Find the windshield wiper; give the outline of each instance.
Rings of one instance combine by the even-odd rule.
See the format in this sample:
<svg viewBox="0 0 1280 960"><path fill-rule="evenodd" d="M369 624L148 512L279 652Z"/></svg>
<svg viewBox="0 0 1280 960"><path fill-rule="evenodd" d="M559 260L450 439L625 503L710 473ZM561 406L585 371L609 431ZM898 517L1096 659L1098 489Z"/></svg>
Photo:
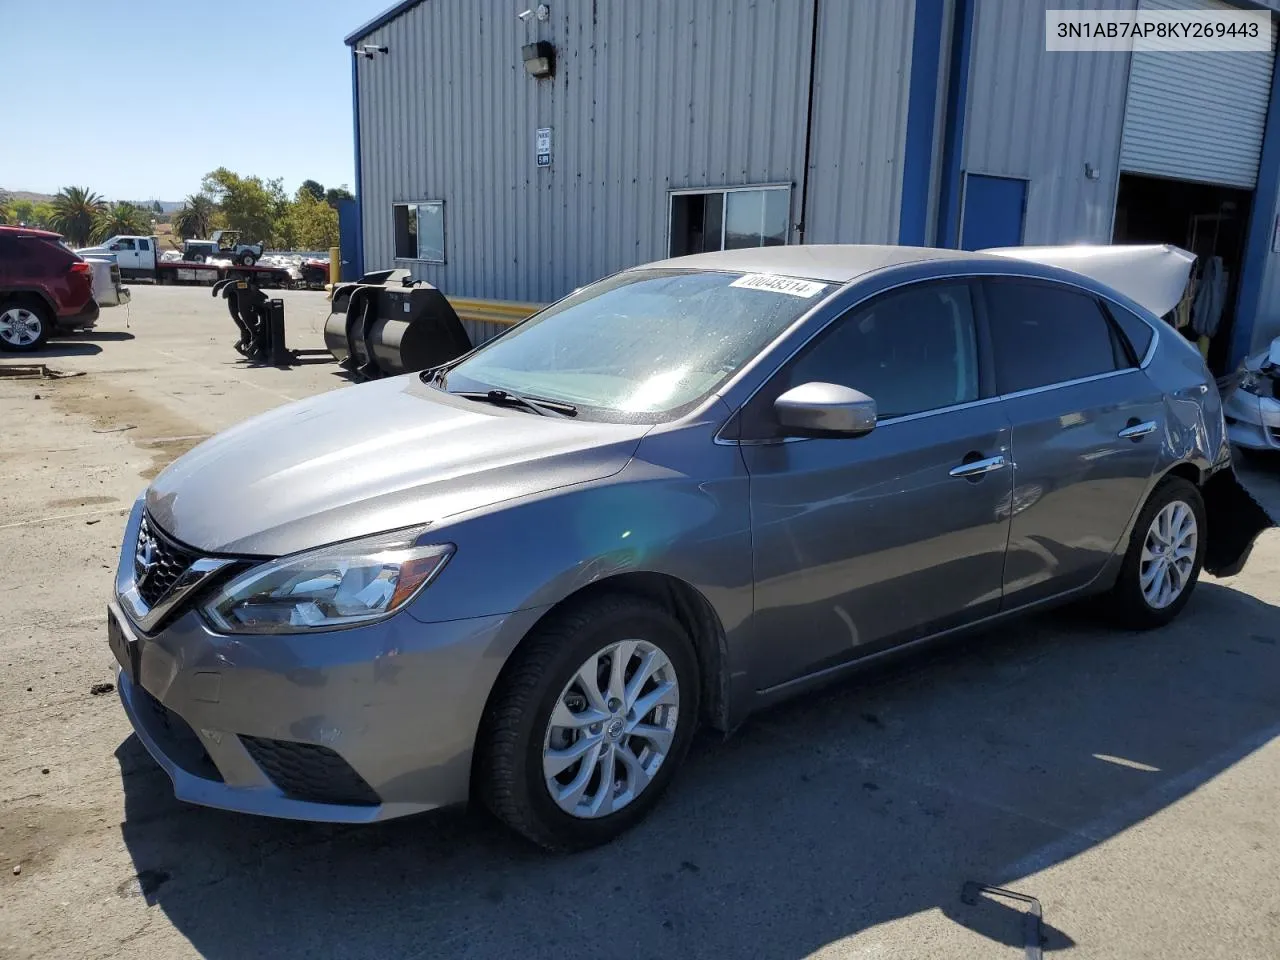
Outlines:
<svg viewBox="0 0 1280 960"><path fill-rule="evenodd" d="M544 416L551 415L572 417L577 415L578 411L577 407L570 403L519 394L500 389L492 389L487 391L460 391L451 393L451 395L501 406L519 407Z"/></svg>

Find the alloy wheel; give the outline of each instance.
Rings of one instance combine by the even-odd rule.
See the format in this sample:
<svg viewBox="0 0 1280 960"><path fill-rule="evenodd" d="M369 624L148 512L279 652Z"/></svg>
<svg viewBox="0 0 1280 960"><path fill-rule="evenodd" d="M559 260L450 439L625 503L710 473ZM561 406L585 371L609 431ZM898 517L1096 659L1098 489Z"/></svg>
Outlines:
<svg viewBox="0 0 1280 960"><path fill-rule="evenodd" d="M0 314L0 339L12 346L19 347L30 346L38 340L42 331L42 322L40 317L33 312L23 307L11 307Z"/></svg>
<svg viewBox="0 0 1280 960"><path fill-rule="evenodd" d="M614 643L598 651L581 665L556 699L544 738L542 754L543 774L549 795L561 810L577 818L591 819L617 812L643 793L670 752L679 718L679 685L674 667L665 652L647 641L631 639Z"/></svg>
<svg viewBox="0 0 1280 960"><path fill-rule="evenodd" d="M1155 516L1146 535L1140 561L1140 585L1147 604L1154 609L1164 609L1176 601L1186 588L1194 568L1198 545L1198 528L1194 512L1190 506L1181 500L1174 500L1163 507Z"/></svg>

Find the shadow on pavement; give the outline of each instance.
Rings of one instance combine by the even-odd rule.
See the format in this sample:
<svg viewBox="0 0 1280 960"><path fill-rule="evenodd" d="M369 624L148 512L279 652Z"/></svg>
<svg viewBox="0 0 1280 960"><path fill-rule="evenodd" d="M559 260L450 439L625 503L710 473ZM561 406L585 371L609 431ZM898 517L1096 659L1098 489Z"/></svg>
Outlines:
<svg viewBox="0 0 1280 960"><path fill-rule="evenodd" d="M92 356L102 353L102 347L96 343L82 342L79 334L74 334L75 339L61 339L55 338L48 341L38 350L16 354L5 354L4 357L20 357L26 359L44 359L56 357Z"/></svg>
<svg viewBox="0 0 1280 960"><path fill-rule="evenodd" d="M513 838L481 815L452 811L358 829L271 821L185 806L172 799L168 781L132 737L118 750L127 802L123 834L146 894L203 955L220 960L244 957L557 956L798 957L892 919L932 910L996 943L1022 947L1021 910L985 901L967 907L959 894L968 879L1017 889L1025 876L1067 859L1160 811L1280 734L1280 610L1221 584L1205 582L1177 624L1151 634L1118 633L1073 613L1036 618L973 640L948 645L763 714L726 742L703 739L653 818L611 846L569 858L550 858ZM1067 948L1088 931L1056 929L1051 908L1045 915L1046 950Z"/></svg>
<svg viewBox="0 0 1280 960"><path fill-rule="evenodd" d="M83 340L101 342L123 341L135 339L135 335L125 331L114 331L91 329L77 333L73 335L76 340Z"/></svg>

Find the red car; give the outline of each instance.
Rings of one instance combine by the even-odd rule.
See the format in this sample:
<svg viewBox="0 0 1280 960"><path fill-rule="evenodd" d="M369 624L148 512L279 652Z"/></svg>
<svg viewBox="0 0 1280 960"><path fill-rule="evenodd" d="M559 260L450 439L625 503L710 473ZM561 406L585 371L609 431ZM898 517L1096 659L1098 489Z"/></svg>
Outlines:
<svg viewBox="0 0 1280 960"><path fill-rule="evenodd" d="M29 228L0 226L0 350L24 352L38 350L53 333L93 327L99 315L99 306L93 295L91 265L70 249L56 233Z"/></svg>

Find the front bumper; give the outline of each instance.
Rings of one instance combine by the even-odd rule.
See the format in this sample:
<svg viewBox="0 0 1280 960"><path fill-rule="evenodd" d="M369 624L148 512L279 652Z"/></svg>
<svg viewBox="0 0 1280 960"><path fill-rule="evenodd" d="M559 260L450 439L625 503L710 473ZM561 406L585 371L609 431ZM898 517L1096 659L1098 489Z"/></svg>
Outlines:
<svg viewBox="0 0 1280 960"><path fill-rule="evenodd" d="M108 606L122 637L111 646L120 664L119 693L126 712L140 740L171 778L178 799L228 810L295 819L351 823L382 820L466 801L469 793L472 754L484 704L506 656L541 610L427 625L403 614L369 626L306 636L229 637L214 633L190 610L151 637L140 632L113 599Z"/></svg>
<svg viewBox="0 0 1280 960"><path fill-rule="evenodd" d="M1237 388L1228 393L1223 402L1223 411L1230 441L1238 446L1253 450L1280 450L1280 401L1271 397L1262 397Z"/></svg>

